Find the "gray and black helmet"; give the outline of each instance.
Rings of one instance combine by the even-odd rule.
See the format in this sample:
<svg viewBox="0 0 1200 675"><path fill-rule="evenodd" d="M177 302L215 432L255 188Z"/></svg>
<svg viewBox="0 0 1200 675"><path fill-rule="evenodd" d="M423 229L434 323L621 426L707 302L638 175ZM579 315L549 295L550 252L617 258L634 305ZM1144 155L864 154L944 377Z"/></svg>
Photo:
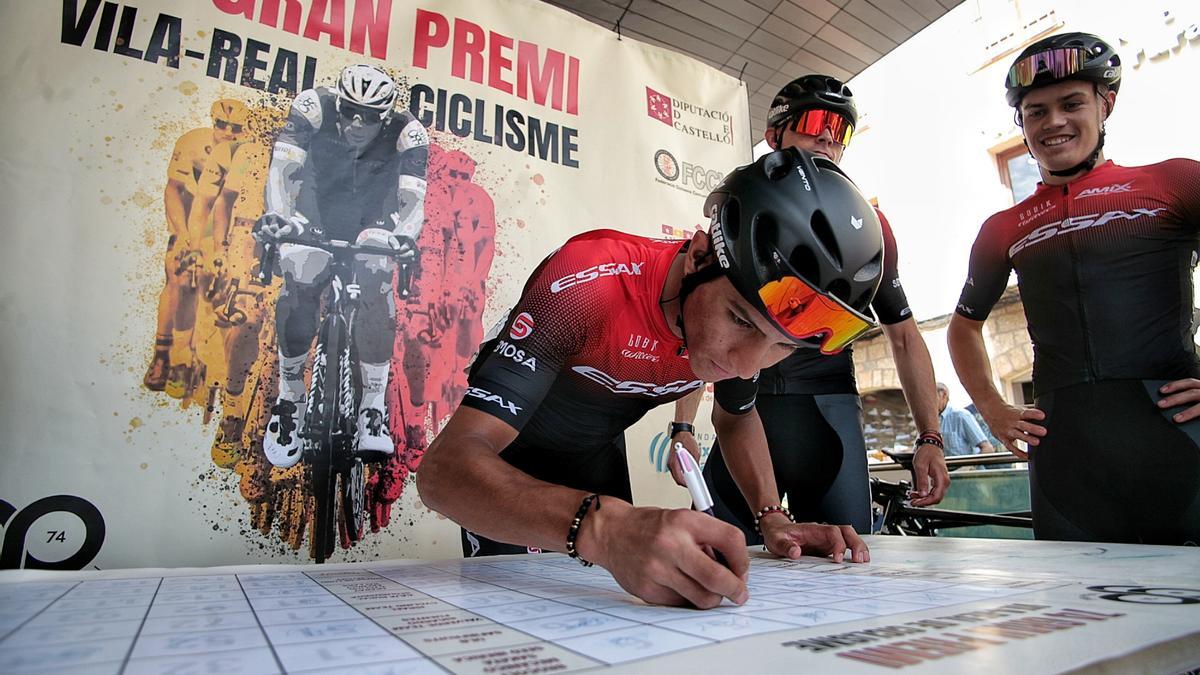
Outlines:
<svg viewBox="0 0 1200 675"><path fill-rule="evenodd" d="M769 153L753 163L733 170L709 196L704 209L712 221L710 236L717 265L742 296L766 317L771 318L760 296L762 287L788 276L797 276L809 286L871 321L870 306L882 276L884 252L882 228L874 209L840 168L831 160L793 148Z"/></svg>

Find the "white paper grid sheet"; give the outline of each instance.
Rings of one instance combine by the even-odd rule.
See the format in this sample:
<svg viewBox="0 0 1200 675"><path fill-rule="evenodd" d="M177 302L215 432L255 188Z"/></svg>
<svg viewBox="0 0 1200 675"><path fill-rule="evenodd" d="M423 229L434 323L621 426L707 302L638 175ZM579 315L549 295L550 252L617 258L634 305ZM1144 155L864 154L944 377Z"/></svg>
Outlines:
<svg viewBox="0 0 1200 675"><path fill-rule="evenodd" d="M709 611L646 605L624 592L604 569L583 567L563 556L545 555L488 562L477 560L408 565L381 564L352 569L162 577L132 579L0 584L0 673L294 673L408 673L563 672L601 668L759 634L901 614L1045 590L1062 582L932 572L924 573L878 565L862 566L752 558L751 600L741 608L728 603Z"/></svg>

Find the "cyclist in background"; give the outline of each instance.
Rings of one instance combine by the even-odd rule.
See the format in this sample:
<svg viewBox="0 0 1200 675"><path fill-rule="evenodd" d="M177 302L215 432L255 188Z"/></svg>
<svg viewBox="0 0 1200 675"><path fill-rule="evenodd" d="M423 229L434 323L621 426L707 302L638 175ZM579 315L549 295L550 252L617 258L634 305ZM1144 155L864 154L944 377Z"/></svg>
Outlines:
<svg viewBox="0 0 1200 675"><path fill-rule="evenodd" d="M760 374L757 406L769 442L778 490L788 496L788 505L800 519L851 524L860 534L872 531L871 498L861 403L855 380L851 346L838 353L804 348ZM940 435L934 373L930 355L911 312L897 273L896 244L887 218L876 208L885 243L882 283L871 305L891 346L900 382L920 434L916 440L913 470L915 493L911 504L924 507L942 501L949 484ZM857 124L857 109L850 89L833 77L813 74L800 77L782 88L773 101L764 138L773 149L795 147L839 162ZM750 543L758 543L751 509L746 505L729 471L719 442L713 446L703 472L712 487L716 515L742 529ZM700 451L692 424L703 392L697 392L677 403L675 419L668 432L674 442L683 442L699 463ZM672 453L669 466L677 482L683 481ZM833 228L851 229L853 223L830 223Z"/></svg>
<svg viewBox="0 0 1200 675"><path fill-rule="evenodd" d="M200 181L200 199L196 200L190 215L191 231L204 233L200 241L201 263L205 271L202 289L204 300L200 305L206 319L197 321L196 354L206 366L207 379L220 389L221 419L212 449L213 460L219 467L228 468L245 456L243 434L251 401L263 387L258 383L248 391L246 386L259 354L260 331L269 305L274 301L272 289L260 287L252 281L257 261L252 227L263 212L263 197L270 158L274 115L261 109L252 112L246 129L239 139L216 146L208 157Z"/></svg>
<svg viewBox="0 0 1200 675"><path fill-rule="evenodd" d="M424 128L409 112L394 108L399 92L395 81L379 67L361 64L344 67L334 89L321 87L301 92L293 102L285 128L275 142L267 180L263 236L300 236L323 240L335 239L386 247L415 254L415 242L423 223L429 138ZM318 325L319 299L329 277L331 255L323 250L295 244L282 244L279 259L283 282L276 309L280 377L279 393L264 439L264 452L276 467L289 467L299 461L305 368ZM385 399L396 328L396 312L393 284L395 265L388 256L356 255L356 277L361 290L353 335L361 364L362 393L357 436L358 450L392 455L394 448L387 421Z"/></svg>
<svg viewBox="0 0 1200 675"><path fill-rule="evenodd" d="M164 203L169 236L165 265L165 283L159 298L155 344L152 359L143 379L144 386L151 391L165 391L174 398L182 398L187 394L192 378L193 360L192 341L197 305L197 288L194 281L202 232L193 232L189 226L189 215L199 190L199 184L207 159L213 148L238 139L246 128L250 110L242 102L232 99L221 99L214 102L210 110L212 126L194 129L182 135L175 144L167 171L167 184L164 190Z"/></svg>
<svg viewBox="0 0 1200 675"><path fill-rule="evenodd" d="M1068 33L1037 40L1019 55L1008 71L1005 94L1043 179L1031 197L986 219L972 248L966 283L948 330L949 347L957 373L996 437L1016 455L1027 455L1017 442L1027 442L1034 530L1036 538L1154 544L1200 544L1200 371L1194 338L1192 274L1200 247L1200 162L1177 158L1146 166L1124 168L1104 159L1105 123L1114 107L1121 81L1121 60L1109 43L1089 33ZM1015 268L1034 353L1035 408L1022 408L1007 403L994 386L982 327Z"/></svg>

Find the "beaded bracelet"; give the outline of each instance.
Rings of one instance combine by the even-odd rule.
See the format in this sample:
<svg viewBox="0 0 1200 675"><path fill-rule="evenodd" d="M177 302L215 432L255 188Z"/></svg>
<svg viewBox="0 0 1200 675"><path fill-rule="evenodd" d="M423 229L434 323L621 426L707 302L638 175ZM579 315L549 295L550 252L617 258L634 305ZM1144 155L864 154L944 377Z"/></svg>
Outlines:
<svg viewBox="0 0 1200 675"><path fill-rule="evenodd" d="M771 513L780 513L787 517L789 521L794 523L796 521L789 510L781 505L765 506L754 515L754 526L757 533L762 534L759 524L762 518Z"/></svg>
<svg viewBox="0 0 1200 675"><path fill-rule="evenodd" d="M931 431L922 433L914 444L914 449L919 449L920 446L926 444L933 445L944 450L944 442L940 433Z"/></svg>
<svg viewBox="0 0 1200 675"><path fill-rule="evenodd" d="M586 560L579 555L576 546L576 541L583 520L590 511L591 503L595 502L597 512L601 507L601 503L598 494L591 494L583 499L568 531L566 542L566 551L570 557L577 560L585 567L589 567L594 566L592 562Z"/></svg>

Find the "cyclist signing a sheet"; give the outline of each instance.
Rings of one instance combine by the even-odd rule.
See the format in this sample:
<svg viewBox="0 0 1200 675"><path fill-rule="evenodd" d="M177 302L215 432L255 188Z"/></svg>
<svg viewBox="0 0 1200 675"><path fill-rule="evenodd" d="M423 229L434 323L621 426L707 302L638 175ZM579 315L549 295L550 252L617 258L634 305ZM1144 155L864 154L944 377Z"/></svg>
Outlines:
<svg viewBox="0 0 1200 675"><path fill-rule="evenodd" d="M302 237L314 240L339 240L415 253L415 241L423 224L429 138L423 126L406 111L394 110L399 88L391 77L375 66L359 64L344 68L335 89L320 87L302 92L294 99L285 128L274 144L265 196L267 213L260 235L268 237ZM280 246L279 263L283 284L275 311L279 356L279 394L263 441L265 456L277 467L291 467L301 459L300 437L305 393L304 374L310 347L318 329L319 298L329 279L331 254L317 248L288 243ZM361 291L353 330L361 367L362 395L357 429L358 449L363 452L391 454L395 451L385 414L385 397L396 330L396 313L393 284L394 262L388 256L357 254L354 272Z"/></svg>

